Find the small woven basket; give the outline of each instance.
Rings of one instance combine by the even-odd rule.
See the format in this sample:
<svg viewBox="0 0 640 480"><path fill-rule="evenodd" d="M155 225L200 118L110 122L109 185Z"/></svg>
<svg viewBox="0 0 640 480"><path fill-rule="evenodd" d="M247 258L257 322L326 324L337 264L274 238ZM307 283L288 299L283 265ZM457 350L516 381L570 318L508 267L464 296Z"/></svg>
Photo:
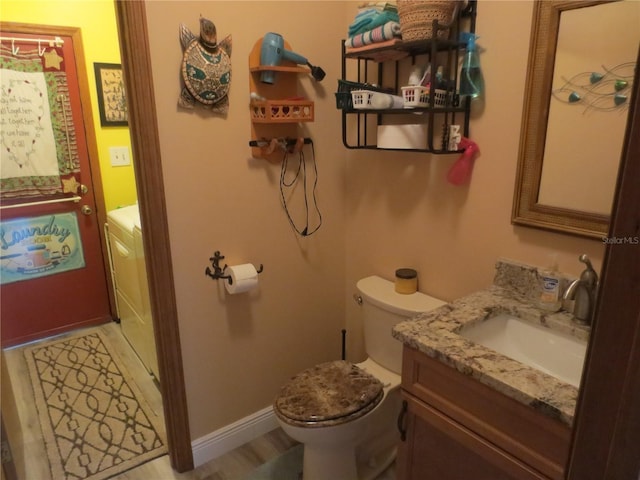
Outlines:
<svg viewBox="0 0 640 480"><path fill-rule="evenodd" d="M430 89L426 87L420 86L403 86L401 88L404 104L404 108L423 107L429 106L429 101Z"/></svg>
<svg viewBox="0 0 640 480"><path fill-rule="evenodd" d="M402 36L403 41L411 41L431 39L435 37L442 38L448 37L450 28L438 29L435 36L433 30L433 21L437 19L439 26L447 26L451 25L458 12L460 2L457 0L397 0L398 13Z"/></svg>
<svg viewBox="0 0 640 480"><path fill-rule="evenodd" d="M338 90L335 94L336 98L336 105L338 109L350 110L354 108L353 97L352 93L354 90L363 91L365 90L375 92L383 92L388 93L388 89L381 88L367 83L361 83L338 79ZM358 108L371 108L369 104L370 99L367 97L365 102L363 97L358 97L361 101Z"/></svg>
<svg viewBox="0 0 640 480"><path fill-rule="evenodd" d="M369 109L373 108L371 102L372 97L375 92L367 90L351 90L352 100L352 105L354 109Z"/></svg>

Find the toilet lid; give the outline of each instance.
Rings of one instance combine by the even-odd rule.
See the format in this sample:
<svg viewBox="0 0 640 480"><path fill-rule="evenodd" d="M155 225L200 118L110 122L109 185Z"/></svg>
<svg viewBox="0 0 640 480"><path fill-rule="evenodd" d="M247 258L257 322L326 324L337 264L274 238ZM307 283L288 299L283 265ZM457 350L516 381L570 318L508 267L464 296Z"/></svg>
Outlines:
<svg viewBox="0 0 640 480"><path fill-rule="evenodd" d="M317 365L298 374L283 386L275 403L276 410L283 416L294 421L311 423L332 420L351 415L362 410L370 410L379 402L383 395L383 384L375 377L353 364L342 360Z"/></svg>

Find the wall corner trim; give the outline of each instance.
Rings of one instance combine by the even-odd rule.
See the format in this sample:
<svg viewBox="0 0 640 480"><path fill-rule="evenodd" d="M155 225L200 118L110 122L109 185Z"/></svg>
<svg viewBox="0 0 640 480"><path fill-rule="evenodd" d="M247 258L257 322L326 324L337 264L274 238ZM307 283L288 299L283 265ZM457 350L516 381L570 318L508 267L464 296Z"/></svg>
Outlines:
<svg viewBox="0 0 640 480"><path fill-rule="evenodd" d="M261 410L197 439L191 442L194 461L194 467L198 467L209 461L219 457L232 450L278 427L278 423L272 407L270 406Z"/></svg>

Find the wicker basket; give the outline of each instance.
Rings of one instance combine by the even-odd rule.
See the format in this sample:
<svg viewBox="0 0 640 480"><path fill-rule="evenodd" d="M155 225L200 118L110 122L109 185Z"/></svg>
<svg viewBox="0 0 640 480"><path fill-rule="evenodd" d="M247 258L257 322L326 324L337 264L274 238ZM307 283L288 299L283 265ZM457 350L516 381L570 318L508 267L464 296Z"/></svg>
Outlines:
<svg viewBox="0 0 640 480"><path fill-rule="evenodd" d="M457 15L460 4L459 0L397 0L399 19L403 41L411 41L431 39L435 37L442 38L447 38L449 34L449 28L438 29L435 36L433 30L433 21L437 20L440 26L451 24Z"/></svg>

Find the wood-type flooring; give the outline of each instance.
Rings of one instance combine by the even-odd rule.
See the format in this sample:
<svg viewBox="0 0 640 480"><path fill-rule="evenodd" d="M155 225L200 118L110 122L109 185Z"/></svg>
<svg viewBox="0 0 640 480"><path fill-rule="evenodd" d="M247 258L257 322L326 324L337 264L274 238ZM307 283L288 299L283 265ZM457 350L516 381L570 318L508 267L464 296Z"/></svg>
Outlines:
<svg viewBox="0 0 640 480"><path fill-rule="evenodd" d="M50 478L50 472L40 428L31 385L24 355L19 347L3 351L3 373L9 376L14 403L13 408L3 408L3 416L10 438L19 440L20 445L11 445L18 480L59 480ZM250 472L296 445L281 429L276 429L256 439L189 472L179 473L172 470L168 456L164 455L114 477L113 480L243 480ZM106 335L128 367L131 373L151 407L158 415L162 416L162 400L159 390L121 333L119 325L112 323L85 330L99 329ZM377 480L395 480L395 468L392 464ZM3 402L6 398L6 377L3 381Z"/></svg>

